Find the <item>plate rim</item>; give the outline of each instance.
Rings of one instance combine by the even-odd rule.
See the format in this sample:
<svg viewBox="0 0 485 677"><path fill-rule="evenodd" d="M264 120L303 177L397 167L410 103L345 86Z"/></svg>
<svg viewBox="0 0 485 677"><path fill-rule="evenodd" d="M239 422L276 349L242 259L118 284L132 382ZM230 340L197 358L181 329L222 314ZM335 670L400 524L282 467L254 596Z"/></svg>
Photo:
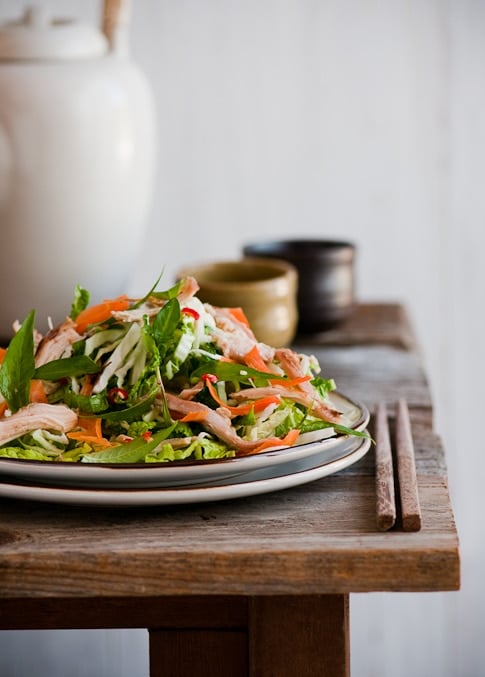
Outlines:
<svg viewBox="0 0 485 677"><path fill-rule="evenodd" d="M0 457L0 480L6 477L15 477L30 481L42 478L45 485L48 480L58 486L61 481L72 486L76 483L97 485L98 483L111 484L142 482L152 483L156 482L174 485L192 480L192 484L204 477L208 483L211 477L235 476L257 469L286 463L322 452L326 448L330 450L346 444L353 435L337 435L293 446L267 450L257 454L229 458L188 461L176 461L144 464L92 464L76 462L44 461ZM370 417L370 413L366 405L335 390L338 396L360 411L358 421L351 427L359 432L365 429Z"/></svg>
<svg viewBox="0 0 485 677"><path fill-rule="evenodd" d="M97 489L90 487L54 487L0 482L0 497L45 503L97 507L140 507L154 505L184 505L236 499L276 492L310 483L341 471L359 461L368 453L371 443L370 438L363 438L360 446L350 454L329 463L324 463L310 469L277 477L218 486L142 489Z"/></svg>

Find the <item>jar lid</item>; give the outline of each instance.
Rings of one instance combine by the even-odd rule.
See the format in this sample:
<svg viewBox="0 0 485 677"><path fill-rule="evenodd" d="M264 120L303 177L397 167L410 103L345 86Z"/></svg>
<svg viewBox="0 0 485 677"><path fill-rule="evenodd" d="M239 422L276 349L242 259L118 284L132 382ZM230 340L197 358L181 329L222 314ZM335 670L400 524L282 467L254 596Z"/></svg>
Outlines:
<svg viewBox="0 0 485 677"><path fill-rule="evenodd" d="M0 24L0 60L52 60L96 58L105 55L108 51L108 42L103 34L88 24L68 19L55 19L42 7L27 8L21 20Z"/></svg>

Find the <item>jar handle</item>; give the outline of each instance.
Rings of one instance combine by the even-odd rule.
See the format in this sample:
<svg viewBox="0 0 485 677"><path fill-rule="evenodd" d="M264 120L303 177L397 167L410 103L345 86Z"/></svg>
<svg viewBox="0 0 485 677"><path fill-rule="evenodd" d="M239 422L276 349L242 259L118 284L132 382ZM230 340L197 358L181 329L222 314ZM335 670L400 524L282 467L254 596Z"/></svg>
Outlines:
<svg viewBox="0 0 485 677"><path fill-rule="evenodd" d="M102 30L108 41L112 52L125 55L128 51L128 29L130 21L131 9L131 0L104 0L103 5Z"/></svg>

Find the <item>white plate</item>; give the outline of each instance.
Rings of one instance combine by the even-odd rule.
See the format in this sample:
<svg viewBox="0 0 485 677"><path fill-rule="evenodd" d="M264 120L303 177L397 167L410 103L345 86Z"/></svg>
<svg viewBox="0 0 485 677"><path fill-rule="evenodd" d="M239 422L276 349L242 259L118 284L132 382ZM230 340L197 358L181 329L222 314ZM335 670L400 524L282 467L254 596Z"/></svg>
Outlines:
<svg viewBox="0 0 485 677"><path fill-rule="evenodd" d="M211 485L222 480L227 483L248 473L267 470L315 456L319 457L319 464L339 459L355 451L362 439L351 435L339 435L317 441L269 451L243 457L203 461L187 461L153 464L96 464L45 462L0 458L0 478L10 481L59 486L102 488L110 489L119 488L141 489L146 488L185 487ZM353 401L339 393L331 393L331 405L343 413L343 425L358 431L364 430L369 420L369 413L366 407Z"/></svg>
<svg viewBox="0 0 485 677"><path fill-rule="evenodd" d="M298 472L269 478L223 485L186 488L130 489L63 488L40 486L30 486L18 484L0 483L0 497L61 504L113 507L130 507L156 505L176 505L227 500L254 496L295 487L336 473L360 460L367 452L370 446L370 439L364 438L357 449L343 458Z"/></svg>

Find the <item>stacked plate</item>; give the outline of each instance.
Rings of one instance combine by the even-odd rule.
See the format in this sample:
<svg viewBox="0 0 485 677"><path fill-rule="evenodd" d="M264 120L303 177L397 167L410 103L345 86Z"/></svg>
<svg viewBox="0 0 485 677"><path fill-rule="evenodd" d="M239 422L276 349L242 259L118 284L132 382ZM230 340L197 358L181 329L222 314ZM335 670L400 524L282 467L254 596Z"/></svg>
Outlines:
<svg viewBox="0 0 485 677"><path fill-rule="evenodd" d="M224 500L246 497L294 487L336 473L361 459L369 451L370 437L349 434L326 437L291 447L285 447L243 457L216 460L129 465L97 465L77 463L45 462L0 458L0 497L81 505L117 506L172 505ZM343 425L357 432L365 432L370 414L364 405L354 402L341 394L333 393L332 405L343 413Z"/></svg>

